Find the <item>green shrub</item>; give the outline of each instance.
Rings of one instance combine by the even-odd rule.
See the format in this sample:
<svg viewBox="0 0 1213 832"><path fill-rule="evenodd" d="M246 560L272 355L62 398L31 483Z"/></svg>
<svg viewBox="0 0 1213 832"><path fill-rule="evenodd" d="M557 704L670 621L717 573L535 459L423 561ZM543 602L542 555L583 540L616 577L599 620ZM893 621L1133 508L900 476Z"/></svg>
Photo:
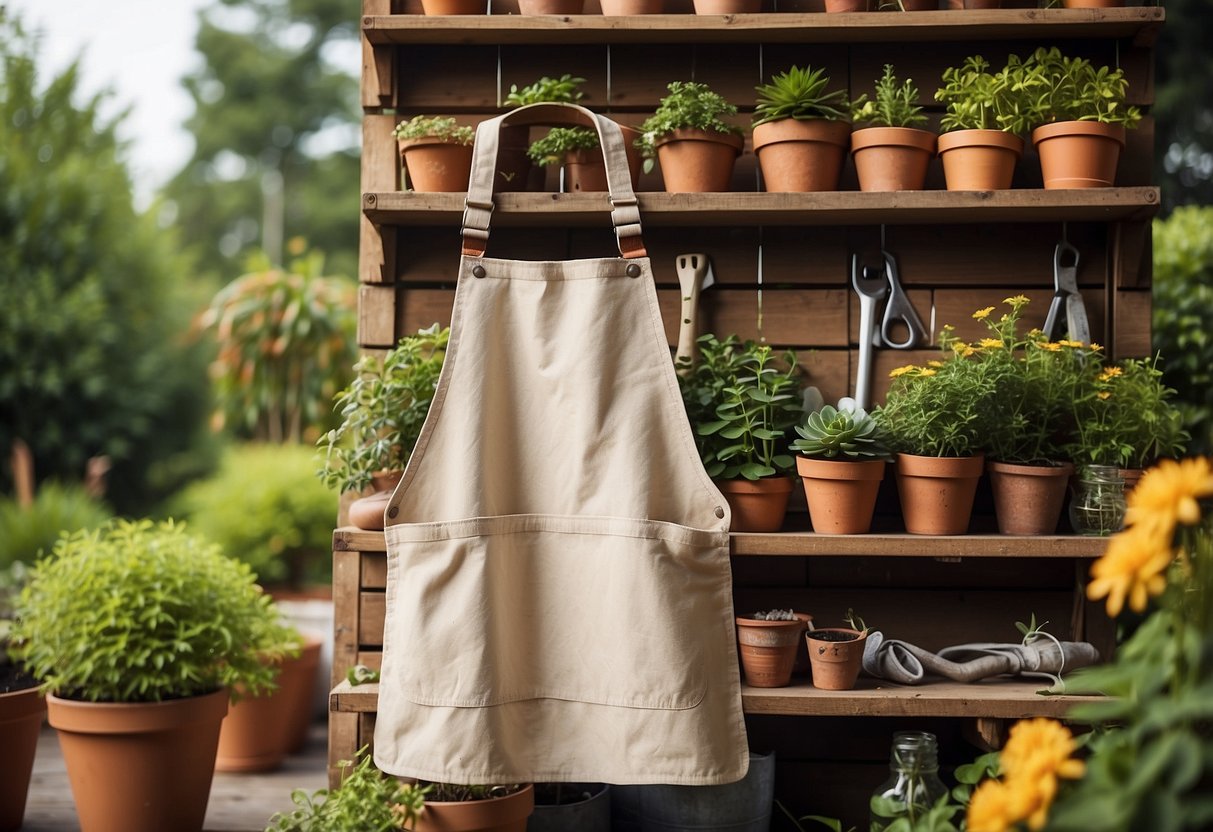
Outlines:
<svg viewBox="0 0 1213 832"><path fill-rule="evenodd" d="M296 586L306 582L328 582L330 573L331 535L337 508L333 493L315 478L316 454L312 447L292 445L249 444L230 448L215 476L189 485L173 502L174 513L188 519L191 527L218 545L224 553L249 564L262 583L286 581Z"/></svg>
<svg viewBox="0 0 1213 832"><path fill-rule="evenodd" d="M72 532L101 525L111 518L111 514L107 507L91 497L80 487L47 482L38 489L33 503L28 507L19 506L14 498L0 497L0 570L17 561L32 564L39 558L50 553L61 532Z"/></svg>

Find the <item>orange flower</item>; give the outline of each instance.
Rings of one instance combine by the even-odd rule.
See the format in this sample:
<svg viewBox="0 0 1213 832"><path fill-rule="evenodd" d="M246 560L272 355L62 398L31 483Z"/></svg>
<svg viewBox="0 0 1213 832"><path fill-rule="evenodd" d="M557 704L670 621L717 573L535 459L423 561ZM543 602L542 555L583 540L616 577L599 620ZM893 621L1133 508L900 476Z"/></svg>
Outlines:
<svg viewBox="0 0 1213 832"><path fill-rule="evenodd" d="M1107 613L1111 617L1119 616L1127 599L1132 610L1140 612L1145 609L1148 598L1160 595L1166 588L1165 571L1175 556L1169 546L1169 537L1164 540L1153 534L1147 526L1137 526L1111 537L1104 555L1091 566L1092 579L1086 590L1088 599L1094 601L1107 597Z"/></svg>
<svg viewBox="0 0 1213 832"><path fill-rule="evenodd" d="M1145 527L1149 533L1158 536L1160 545L1169 547L1176 523L1192 525L1200 520L1199 499L1213 495L1213 469L1208 458L1198 457L1181 461L1163 460L1145 473L1129 497L1125 524Z"/></svg>
<svg viewBox="0 0 1213 832"><path fill-rule="evenodd" d="M967 808L966 819L966 828L971 832L1006 832L1017 819L1012 815L1011 794L1005 785L998 780L990 779L981 783L973 793Z"/></svg>

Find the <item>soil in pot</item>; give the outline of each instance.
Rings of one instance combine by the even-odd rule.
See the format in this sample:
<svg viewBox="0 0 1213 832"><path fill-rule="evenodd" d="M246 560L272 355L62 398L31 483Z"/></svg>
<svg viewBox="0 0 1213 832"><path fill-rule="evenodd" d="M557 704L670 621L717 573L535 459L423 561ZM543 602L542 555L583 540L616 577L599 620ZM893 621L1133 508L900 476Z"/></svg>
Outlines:
<svg viewBox="0 0 1213 832"><path fill-rule="evenodd" d="M1037 128L1032 132L1032 139L1039 156L1045 189L1065 189L1109 187L1114 183L1120 154L1125 144L1125 127L1118 125L1112 125L1089 121L1054 122Z"/></svg>
<svg viewBox="0 0 1213 832"><path fill-rule="evenodd" d="M867 637L866 632L843 628L824 628L807 632L805 636L812 669L812 682L815 688L829 690L849 690L854 687L862 666L862 659Z"/></svg>
<svg viewBox="0 0 1213 832"><path fill-rule="evenodd" d="M21 829L38 738L46 710L45 700L39 693L36 680L10 666L0 666L0 735L3 739L3 750L0 754L0 832L10 832Z"/></svg>
<svg viewBox="0 0 1213 832"><path fill-rule="evenodd" d="M535 803L534 812L527 821L527 832L566 832L571 829L580 832L611 832L611 801L610 786L602 783L545 783L535 785Z"/></svg>
<svg viewBox="0 0 1213 832"><path fill-rule="evenodd" d="M896 454L896 479L906 531L913 534L944 535L957 535L967 533L978 482L984 467L984 457L980 455L968 457L929 457L906 454Z"/></svg>
<svg viewBox="0 0 1213 832"><path fill-rule="evenodd" d="M958 130L939 135L937 142L938 152L943 166L947 191L975 190L979 191L1007 189L1011 187L1016 164L1022 155L1024 141L1014 134L996 130Z"/></svg>
<svg viewBox="0 0 1213 832"><path fill-rule="evenodd" d="M416 192L425 193L464 192L468 189L472 156L472 146L443 141L435 138L398 140L403 163L407 171L410 188Z"/></svg>
<svg viewBox="0 0 1213 832"><path fill-rule="evenodd" d="M924 188L928 167L936 147L935 133L914 128L868 127L853 131L851 138L851 147L861 191L885 191L920 190Z"/></svg>
<svg viewBox="0 0 1213 832"><path fill-rule="evenodd" d="M995 505L995 512L1000 533L1018 535L1039 535L1056 533L1069 481L1075 467L1069 463L1056 466L1021 465L992 461L987 464Z"/></svg>
<svg viewBox="0 0 1213 832"><path fill-rule="evenodd" d="M534 810L534 787L529 784L517 792L501 797L480 800L453 802L426 801L424 811L415 826L415 832L526 832L528 819Z"/></svg>
<svg viewBox="0 0 1213 832"><path fill-rule="evenodd" d="M773 476L754 481L742 480L717 481L717 485L729 504L732 513L731 532L773 532L781 529L792 487L791 480L783 476Z"/></svg>
<svg viewBox="0 0 1213 832"><path fill-rule="evenodd" d="M786 686L790 683L799 645L808 624L809 616L801 614L794 620L759 620L744 616L736 617L739 651L746 682L753 687L773 688Z"/></svg>
<svg viewBox="0 0 1213 832"><path fill-rule="evenodd" d="M672 193L724 192L729 190L735 161L742 151L744 140L740 136L693 129L675 130L655 141L666 191Z"/></svg>
<svg viewBox="0 0 1213 832"><path fill-rule="evenodd" d="M753 145L762 172L764 187L767 192L812 192L837 190L850 139L851 125L843 121L782 119L777 121L764 123L753 128Z"/></svg>
<svg viewBox="0 0 1213 832"><path fill-rule="evenodd" d="M812 525L815 532L829 534L862 534L869 532L880 483L884 477L886 466L885 460L848 461L813 459L798 456L797 467L804 487Z"/></svg>

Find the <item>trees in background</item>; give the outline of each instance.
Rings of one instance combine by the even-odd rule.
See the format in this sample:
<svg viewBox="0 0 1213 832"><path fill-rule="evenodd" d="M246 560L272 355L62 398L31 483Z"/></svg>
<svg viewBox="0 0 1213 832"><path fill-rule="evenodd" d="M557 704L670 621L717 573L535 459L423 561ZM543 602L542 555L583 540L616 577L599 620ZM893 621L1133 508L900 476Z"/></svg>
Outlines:
<svg viewBox="0 0 1213 832"><path fill-rule="evenodd" d="M1213 41L1213 17L1208 0L1165 0L1167 20L1160 33L1156 54L1156 102L1151 111L1155 119L1156 181L1161 185L1164 209L1191 204L1213 204L1213 83L1213 51L1208 47Z"/></svg>

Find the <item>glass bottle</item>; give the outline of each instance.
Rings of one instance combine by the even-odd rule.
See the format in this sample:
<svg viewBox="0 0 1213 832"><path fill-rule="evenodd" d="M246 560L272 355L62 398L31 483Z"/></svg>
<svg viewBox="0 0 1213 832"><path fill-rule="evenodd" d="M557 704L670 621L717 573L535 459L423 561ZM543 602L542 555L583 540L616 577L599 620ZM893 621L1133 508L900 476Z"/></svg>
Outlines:
<svg viewBox="0 0 1213 832"><path fill-rule="evenodd" d="M907 731L894 733L890 756L890 778L874 791L870 803L870 832L881 832L899 819L907 818L912 826L948 791L938 774L938 751L936 735L926 732Z"/></svg>
<svg viewBox="0 0 1213 832"><path fill-rule="evenodd" d="M1116 467L1092 465L1083 470L1072 496L1069 513L1072 527L1077 534L1095 536L1110 535L1122 529L1126 510L1125 485Z"/></svg>

